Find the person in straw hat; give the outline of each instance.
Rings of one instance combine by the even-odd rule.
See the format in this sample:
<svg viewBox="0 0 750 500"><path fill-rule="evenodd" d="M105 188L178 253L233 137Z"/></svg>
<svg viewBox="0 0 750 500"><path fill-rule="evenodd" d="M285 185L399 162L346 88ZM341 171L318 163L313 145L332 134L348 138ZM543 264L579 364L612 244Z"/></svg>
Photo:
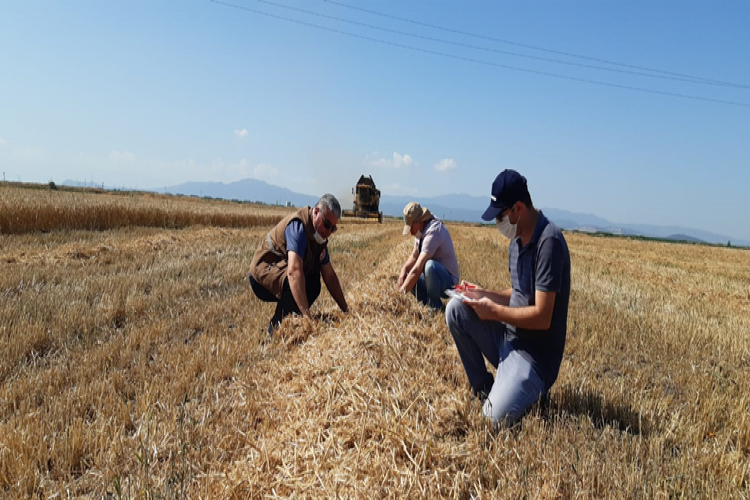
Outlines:
<svg viewBox="0 0 750 500"><path fill-rule="evenodd" d="M309 318L309 309L320 294L321 288L320 280L321 276L332 296L343 312L348 312L348 307L336 273L333 268L327 247L328 239L337 229L337 223L341 215L341 208L337 199L331 194L325 194L313 208L306 207L282 219L263 239L251 262L249 280L254 293L261 301L277 303L276 309L268 327L268 333L272 334L286 315L296 313Z"/></svg>
<svg viewBox="0 0 750 500"><path fill-rule="evenodd" d="M441 298L447 298L444 291L459 283L459 268L451 237L445 225L426 208L415 202L410 202L405 207L403 212L405 223L403 234L414 236L414 249L401 269L398 279L398 289L403 293L412 292L419 301L437 310L444 308Z"/></svg>
<svg viewBox="0 0 750 500"><path fill-rule="evenodd" d="M511 287L501 291L493 291L465 282L457 287L466 298L453 298L446 306L446 322L453 337L474 395L484 400L483 413L495 423L517 421L537 401L545 399L559 372L566 340L567 320L571 278L570 256L563 232L533 206L525 178L513 170L503 170L492 184L491 203L481 218L487 221L495 220L499 231L510 240L508 260ZM496 378L487 370L484 357L497 369Z"/></svg>

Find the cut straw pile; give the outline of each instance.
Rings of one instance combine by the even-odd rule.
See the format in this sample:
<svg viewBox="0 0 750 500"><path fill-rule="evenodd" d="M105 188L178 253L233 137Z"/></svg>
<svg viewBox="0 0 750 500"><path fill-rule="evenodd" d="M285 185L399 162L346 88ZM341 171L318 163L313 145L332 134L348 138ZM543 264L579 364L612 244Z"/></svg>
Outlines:
<svg viewBox="0 0 750 500"><path fill-rule="evenodd" d="M328 310L318 314L313 323L296 317L285 320L265 348L270 352L257 371L264 375L249 388L237 392L238 406L259 413L256 435L248 435L247 456L234 463L229 477L255 494L360 496L407 495L444 495L464 482L456 464L470 456L471 443L466 441L469 424L470 403L458 386L464 387L459 360L443 322L443 316L417 304L413 297L397 293L394 272L406 251L392 253L372 274L347 290L351 314Z"/></svg>

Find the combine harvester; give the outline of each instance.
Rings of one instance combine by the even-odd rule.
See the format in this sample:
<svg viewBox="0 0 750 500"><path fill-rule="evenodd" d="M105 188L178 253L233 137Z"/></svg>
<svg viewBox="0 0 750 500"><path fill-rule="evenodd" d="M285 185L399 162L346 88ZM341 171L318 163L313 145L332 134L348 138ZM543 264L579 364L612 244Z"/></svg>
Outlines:
<svg viewBox="0 0 750 500"><path fill-rule="evenodd" d="M356 185L351 191L354 196L353 211L344 210L343 217L354 217L372 219L377 219L381 224L383 215L379 210L379 204L381 192L377 189L371 176L366 177L362 175Z"/></svg>

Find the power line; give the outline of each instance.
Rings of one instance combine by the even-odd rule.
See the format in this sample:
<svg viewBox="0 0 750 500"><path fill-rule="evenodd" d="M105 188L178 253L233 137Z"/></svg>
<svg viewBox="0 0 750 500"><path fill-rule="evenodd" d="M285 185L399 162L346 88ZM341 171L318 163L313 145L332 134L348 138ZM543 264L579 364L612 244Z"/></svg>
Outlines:
<svg viewBox="0 0 750 500"><path fill-rule="evenodd" d="M747 85L718 80L640 66L599 58L551 49L473 33L460 30L418 21L347 4L334 0L321 0L327 3L370 14L421 26L452 33L499 43L511 45L528 49L535 50L606 64L667 75L699 81L708 82L719 85L734 87L747 88Z"/></svg>
<svg viewBox="0 0 750 500"><path fill-rule="evenodd" d="M267 0L255 0L261 3L301 13L318 17L404 36L466 48L523 58L565 65L638 76L706 85L750 89L750 85L746 85L715 81L693 77L681 77L612 68L589 64L572 62L568 61L501 50L426 36L378 26L328 15Z"/></svg>
<svg viewBox="0 0 750 500"><path fill-rule="evenodd" d="M750 107L750 104L738 102L657 90L600 81L523 68L481 60L469 57L460 56L389 41L348 32L286 17L218 0L209 0L213 3L260 15L351 37L395 47L457 60L532 74L608 87L693 100L745 107Z"/></svg>

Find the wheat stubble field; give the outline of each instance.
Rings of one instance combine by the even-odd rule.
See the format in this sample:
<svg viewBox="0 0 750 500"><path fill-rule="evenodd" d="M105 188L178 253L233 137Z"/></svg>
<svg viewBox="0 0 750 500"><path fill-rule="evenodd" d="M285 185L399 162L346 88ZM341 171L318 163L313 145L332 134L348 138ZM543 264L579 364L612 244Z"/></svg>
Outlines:
<svg viewBox="0 0 750 500"><path fill-rule="evenodd" d="M246 277L253 252L270 227L290 209L152 195L57 191L1 184L0 195L0 498L267 498L271 497L450 498L750 498L750 250L603 238L567 233L573 272L566 355L548 407L536 409L513 429L488 429L469 395L468 385L443 317L396 293L396 276L411 246L399 221L376 223L343 219L330 244L331 255L352 311L344 316L325 290L313 309L316 319L308 323L291 317L270 341L264 331L273 308L252 296ZM492 227L450 223L463 278L490 287L507 287L507 241Z"/></svg>

